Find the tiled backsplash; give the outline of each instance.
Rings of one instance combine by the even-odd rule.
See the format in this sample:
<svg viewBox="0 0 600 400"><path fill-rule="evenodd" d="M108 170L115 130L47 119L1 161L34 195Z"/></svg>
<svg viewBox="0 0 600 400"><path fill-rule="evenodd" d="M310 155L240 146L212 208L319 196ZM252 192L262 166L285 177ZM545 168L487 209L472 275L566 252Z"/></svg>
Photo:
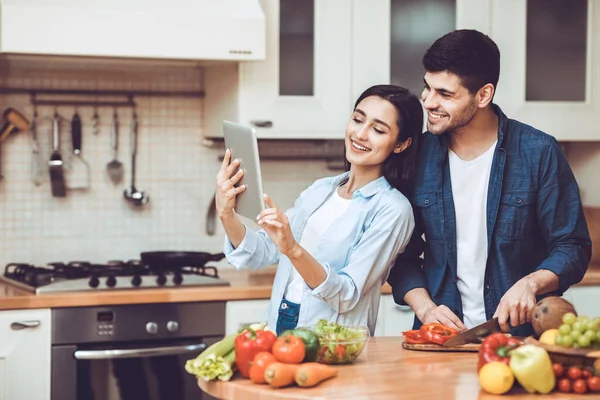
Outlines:
<svg viewBox="0 0 600 400"><path fill-rule="evenodd" d="M130 183L129 127L132 111L128 108L118 108L119 128L119 159L125 166L125 179L115 186L107 175L106 164L113 159L110 144L110 126L113 109L99 107L100 131L96 136L92 131L93 107L79 107L83 128L83 156L91 166L91 188L87 191L68 190L66 198L52 198L47 171L43 183L37 187L32 180L32 141L30 132L21 132L12 136L2 145L2 167L5 178L0 184L0 271L7 262L43 263L56 261L87 260L101 262L116 259L137 259L140 252L152 250L191 250L217 252L221 250L223 232L218 221L216 234L210 237L205 233L206 213L212 197L221 151L205 147L202 142L204 100L191 98L136 97L139 129L136 187L145 189L151 199L147 206L135 209L123 199L123 191ZM50 89L165 90L201 90L203 86L203 70L190 66L122 65L99 62L83 65L55 61L51 62L17 60L0 64L0 86L41 87ZM264 188L282 208L289 208L299 193L317 178L333 174L322 161L268 161L263 161ZM71 167L72 174L82 166L71 157L70 121L76 109L66 106L56 109L63 119L61 134L61 156ZM51 152L51 119L54 107L38 107L40 151L45 169ZM34 113L28 95L0 95L0 108L14 107L31 120Z"/></svg>

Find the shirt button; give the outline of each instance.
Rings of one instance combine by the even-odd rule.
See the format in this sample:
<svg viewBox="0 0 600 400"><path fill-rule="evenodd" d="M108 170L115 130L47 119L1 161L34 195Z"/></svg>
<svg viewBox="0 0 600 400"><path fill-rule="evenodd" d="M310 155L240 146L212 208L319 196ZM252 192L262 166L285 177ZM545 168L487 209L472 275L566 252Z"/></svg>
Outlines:
<svg viewBox="0 0 600 400"><path fill-rule="evenodd" d="M490 285L487 285L485 286L488 291L490 289Z"/></svg>
<svg viewBox="0 0 600 400"><path fill-rule="evenodd" d="M288 305L285 303L284 302L281 306L281 309L285 309L284 310L288 308Z"/></svg>
<svg viewBox="0 0 600 400"><path fill-rule="evenodd" d="M516 204L521 204L522 203L522 199L521 198L517 198L516 202L518 203Z"/></svg>
<svg viewBox="0 0 600 400"><path fill-rule="evenodd" d="M429 199L425 199L424 202L424 204L428 205L430 203Z"/></svg>

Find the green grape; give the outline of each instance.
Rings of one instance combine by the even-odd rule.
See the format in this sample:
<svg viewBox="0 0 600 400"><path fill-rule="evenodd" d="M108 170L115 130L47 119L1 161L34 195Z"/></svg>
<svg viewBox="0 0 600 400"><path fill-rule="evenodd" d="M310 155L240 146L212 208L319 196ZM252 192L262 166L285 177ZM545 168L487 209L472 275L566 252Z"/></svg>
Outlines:
<svg viewBox="0 0 600 400"><path fill-rule="evenodd" d="M578 318L579 321L582 322L590 321L590 318L586 315L579 315Z"/></svg>
<svg viewBox="0 0 600 400"><path fill-rule="evenodd" d="M562 339L562 344L560 344L564 347L568 347L567 348L572 346L574 342L574 340L572 336L563 336Z"/></svg>
<svg viewBox="0 0 600 400"><path fill-rule="evenodd" d="M590 341L595 340L596 336L596 332L592 330L588 330L582 335L586 337L587 337Z"/></svg>
<svg viewBox="0 0 600 400"><path fill-rule="evenodd" d="M584 330L582 322L578 320L577 320L571 324L574 331L580 331L580 332Z"/></svg>
<svg viewBox="0 0 600 400"><path fill-rule="evenodd" d="M581 347L586 348L590 346L591 342L588 336L583 335L585 336L580 336L578 340L578 343Z"/></svg>
<svg viewBox="0 0 600 400"><path fill-rule="evenodd" d="M600 344L600 331L597 331L596 334L596 342L597 340Z"/></svg>
<svg viewBox="0 0 600 400"><path fill-rule="evenodd" d="M555 342L554 344L558 346L562 346L564 336L559 333L555 338Z"/></svg>
<svg viewBox="0 0 600 400"><path fill-rule="evenodd" d="M571 325L575 322L577 318L574 313L568 312L563 315L562 320L564 324L568 324Z"/></svg>
<svg viewBox="0 0 600 400"><path fill-rule="evenodd" d="M581 347L578 342L574 342L572 347L575 348L581 348Z"/></svg>
<svg viewBox="0 0 600 400"><path fill-rule="evenodd" d="M560 324L559 330L560 334L564 335L568 335L571 331L571 326L567 324L562 324L561 326Z"/></svg>
<svg viewBox="0 0 600 400"><path fill-rule="evenodd" d="M592 326L594 330L599 331L600 329L600 317L595 317L592 322Z"/></svg>
<svg viewBox="0 0 600 400"><path fill-rule="evenodd" d="M570 334L574 341L577 341L582 334L579 330L572 330L571 334Z"/></svg>
<svg viewBox="0 0 600 400"><path fill-rule="evenodd" d="M581 323L581 331L584 332L588 330L592 329L592 322L588 319L589 320L580 321Z"/></svg>

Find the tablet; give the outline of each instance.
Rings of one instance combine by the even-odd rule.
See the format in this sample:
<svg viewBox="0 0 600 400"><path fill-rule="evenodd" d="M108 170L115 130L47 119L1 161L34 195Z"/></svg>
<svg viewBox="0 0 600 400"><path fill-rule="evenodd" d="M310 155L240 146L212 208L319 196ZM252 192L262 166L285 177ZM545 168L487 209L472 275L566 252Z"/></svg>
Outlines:
<svg viewBox="0 0 600 400"><path fill-rule="evenodd" d="M235 186L243 184L247 185L246 190L237 196L235 209L236 213L254 221L258 215L264 208L263 190L257 139L255 130L249 127L228 121L224 120L222 124L226 148L229 148L231 152L231 160L238 158L240 161L240 167L245 172L242 178Z"/></svg>

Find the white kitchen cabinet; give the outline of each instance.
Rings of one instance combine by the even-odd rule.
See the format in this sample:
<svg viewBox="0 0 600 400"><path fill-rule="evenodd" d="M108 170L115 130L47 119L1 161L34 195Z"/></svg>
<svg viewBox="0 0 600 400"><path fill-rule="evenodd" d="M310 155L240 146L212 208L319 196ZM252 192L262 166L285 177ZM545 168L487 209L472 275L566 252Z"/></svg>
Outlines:
<svg viewBox="0 0 600 400"><path fill-rule="evenodd" d="M269 300L258 300L230 301L226 303L226 334L234 333L243 326L255 323L262 323L266 322Z"/></svg>
<svg viewBox="0 0 600 400"><path fill-rule="evenodd" d="M490 5L487 0L353 0L353 18L352 35L353 43L352 76L352 99L356 99L367 87L377 84L390 83L406 87L419 97L422 90L424 70L421 61L425 52L436 39L455 29L468 28L486 31Z"/></svg>
<svg viewBox="0 0 600 400"><path fill-rule="evenodd" d="M50 362L51 354L51 312L48 308L39 310L30 310L0 311L0 400L15 400L19 399L36 400L50 400L50 392L51 366Z"/></svg>
<svg viewBox="0 0 600 400"><path fill-rule="evenodd" d="M600 316L600 286L573 286L566 291L563 296L564 298L572 303L579 315L586 315L591 318Z"/></svg>
<svg viewBox="0 0 600 400"><path fill-rule="evenodd" d="M497 43L501 52L501 75L495 100L509 117L522 121L565 141L600 139L600 133L597 126L597 117L600 113L600 40L600 7L596 0L579 0L571 2L542 2L538 0L491 0L492 7L488 17L489 34Z"/></svg>
<svg viewBox="0 0 600 400"><path fill-rule="evenodd" d="M379 307L378 320L375 332L375 336L401 336L402 332L412 329L414 318L414 313L410 307L397 305L394 301L392 294L386 294L381 296L380 306Z"/></svg>
<svg viewBox="0 0 600 400"><path fill-rule="evenodd" d="M314 139L342 138L351 108L350 88L351 76L351 20L352 2L344 0L261 0L267 26L266 60L262 61L246 62L230 66L217 66L205 69L206 113L207 122L204 131L205 138L222 137L221 120L227 119L255 127L259 138Z"/></svg>

